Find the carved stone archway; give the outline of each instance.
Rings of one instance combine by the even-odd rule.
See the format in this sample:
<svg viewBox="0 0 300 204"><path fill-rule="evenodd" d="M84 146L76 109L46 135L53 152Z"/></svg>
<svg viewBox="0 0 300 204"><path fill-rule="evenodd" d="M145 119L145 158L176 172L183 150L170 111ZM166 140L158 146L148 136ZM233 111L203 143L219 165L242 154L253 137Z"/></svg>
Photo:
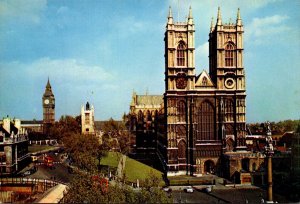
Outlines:
<svg viewBox="0 0 300 204"><path fill-rule="evenodd" d="M215 172L215 163L211 160L206 160L204 163L204 171L205 173L209 173L214 174Z"/></svg>

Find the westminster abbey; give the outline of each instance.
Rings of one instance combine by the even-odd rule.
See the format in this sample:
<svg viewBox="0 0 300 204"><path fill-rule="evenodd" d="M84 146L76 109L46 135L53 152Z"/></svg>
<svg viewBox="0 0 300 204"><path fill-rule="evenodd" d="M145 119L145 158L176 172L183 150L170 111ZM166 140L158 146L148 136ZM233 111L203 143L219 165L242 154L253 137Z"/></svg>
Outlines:
<svg viewBox="0 0 300 204"><path fill-rule="evenodd" d="M209 74L204 69L200 74L196 74L195 66L195 27L191 9L190 7L186 22L174 22L170 7L167 21L165 36L165 92L161 101L161 105L157 104L156 111L150 109L152 102L140 102L137 107L143 107L143 111L137 108L136 100L133 100L130 110L131 131L136 132L136 141L145 141L140 145L144 148L156 149L162 163L167 176L182 175L200 175L211 173L226 177L231 178L238 172L253 172L263 163L264 157L260 154L251 152L246 146L246 120L245 116L246 106L245 72L243 62L243 54L244 50L243 41L244 28L238 8L236 23L223 23L220 8L218 11L216 23L212 22L209 34ZM151 139L147 133L147 124L151 124ZM245 183L251 178L246 175ZM144 96L134 96L133 99ZM147 114L150 110L153 114Z"/></svg>
<svg viewBox="0 0 300 204"><path fill-rule="evenodd" d="M158 143L159 151L163 158L168 170L168 175L191 174L217 173L216 172L221 162L221 155L228 153L246 153L245 137L246 135L245 112L245 100L246 96L245 83L245 76L243 64L243 36L244 30L239 9L237 14L236 23L223 23L220 8L218 11L216 24L211 23L209 38L209 73L203 71L197 76L195 66L195 27L191 7L186 22L174 22L171 9L170 7L167 22L165 36L165 82L164 105L164 115L165 125L162 127L164 134L158 134Z"/></svg>

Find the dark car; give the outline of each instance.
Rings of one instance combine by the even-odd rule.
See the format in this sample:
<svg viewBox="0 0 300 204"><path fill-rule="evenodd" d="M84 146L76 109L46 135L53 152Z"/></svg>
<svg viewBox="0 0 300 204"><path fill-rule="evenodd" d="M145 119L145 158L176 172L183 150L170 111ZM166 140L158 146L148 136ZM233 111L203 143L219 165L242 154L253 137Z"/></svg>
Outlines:
<svg viewBox="0 0 300 204"><path fill-rule="evenodd" d="M37 171L37 167L35 166L27 170L23 173L21 174L23 177L28 176L35 173Z"/></svg>

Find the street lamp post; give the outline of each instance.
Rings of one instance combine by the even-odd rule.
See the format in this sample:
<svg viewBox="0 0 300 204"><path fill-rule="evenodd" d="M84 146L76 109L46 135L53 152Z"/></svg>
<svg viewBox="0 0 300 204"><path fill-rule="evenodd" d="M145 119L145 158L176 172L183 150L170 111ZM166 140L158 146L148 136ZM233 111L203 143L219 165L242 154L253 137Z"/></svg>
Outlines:
<svg viewBox="0 0 300 204"><path fill-rule="evenodd" d="M274 151L272 141L272 135L269 121L267 124L266 142L267 144L265 148L265 152L267 159L267 166L268 184L267 199L267 203L273 203L273 197L272 180L272 156L274 155Z"/></svg>

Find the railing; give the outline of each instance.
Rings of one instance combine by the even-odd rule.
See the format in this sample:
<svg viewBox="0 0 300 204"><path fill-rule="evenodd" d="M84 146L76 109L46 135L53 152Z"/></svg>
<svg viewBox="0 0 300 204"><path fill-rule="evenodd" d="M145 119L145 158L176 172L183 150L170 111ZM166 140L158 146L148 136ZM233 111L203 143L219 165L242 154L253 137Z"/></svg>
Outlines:
<svg viewBox="0 0 300 204"><path fill-rule="evenodd" d="M25 178L20 177L15 177L17 178L0 178L0 186L3 186L7 184L35 184L33 185L42 184L45 188L45 190L49 190L48 189L53 187L59 184L63 184L66 185L68 184L56 181L44 179Z"/></svg>
<svg viewBox="0 0 300 204"><path fill-rule="evenodd" d="M28 135L25 135L21 134L23 135L18 135L12 138L8 137L6 138L2 138L4 139L3 142L5 144L11 144L19 142L27 141L28 139Z"/></svg>
<svg viewBox="0 0 300 204"><path fill-rule="evenodd" d="M24 155L17 158L17 161L20 161L30 156L30 154L28 153Z"/></svg>
<svg viewBox="0 0 300 204"><path fill-rule="evenodd" d="M223 25L223 28L226 29L235 29L237 27L234 25Z"/></svg>

